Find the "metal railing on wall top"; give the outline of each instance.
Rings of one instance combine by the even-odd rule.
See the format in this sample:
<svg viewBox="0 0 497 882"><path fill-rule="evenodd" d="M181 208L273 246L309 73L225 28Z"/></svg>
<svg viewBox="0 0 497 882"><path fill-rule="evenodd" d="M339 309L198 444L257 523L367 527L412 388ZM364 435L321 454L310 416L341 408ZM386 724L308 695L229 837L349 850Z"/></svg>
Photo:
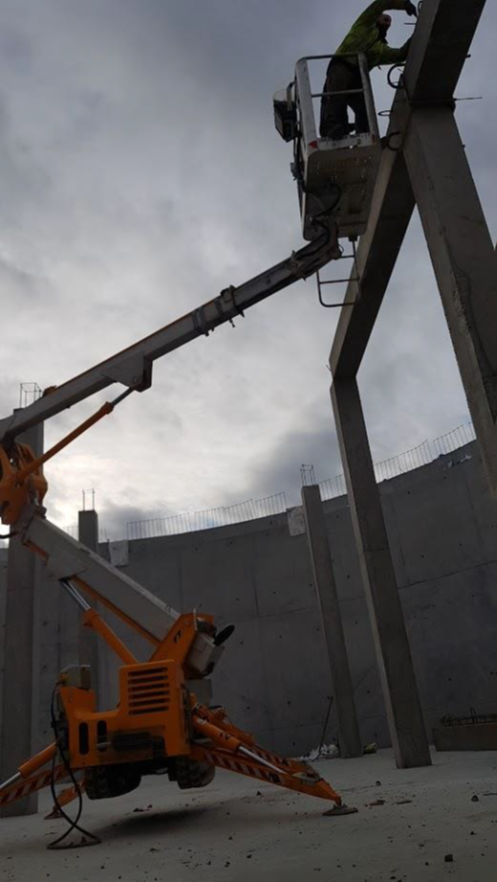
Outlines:
<svg viewBox="0 0 497 882"><path fill-rule="evenodd" d="M184 534L247 522L261 518L287 513L286 493L279 493L260 499L250 499L240 503L210 509L130 522L126 523L126 538L130 540L154 538ZM441 456L448 455L477 439L472 422L458 426L450 432L430 441L426 440L420 444L398 455L374 464L377 483L397 477L433 462ZM346 495L347 489L344 474L319 482L321 497L323 501ZM72 525L63 528L76 539L78 534L78 526ZM100 532L100 542L109 541L108 533L103 527ZM305 475L310 474L314 477L313 467L305 466ZM5 544L0 541L0 548Z"/></svg>
<svg viewBox="0 0 497 882"><path fill-rule="evenodd" d="M397 477L433 462L441 456L447 455L477 439L472 423L460 425L450 432L430 441L426 440L419 445L391 458L379 462L374 465L377 483ZM322 501L338 497L346 494L345 476L342 474L319 483Z"/></svg>
<svg viewBox="0 0 497 882"><path fill-rule="evenodd" d="M250 499L234 505L164 517L126 523L128 540L150 538L194 532L256 520L263 517L274 516L278 514L284 514L287 510L287 505L285 493L279 493L271 496L255 500Z"/></svg>

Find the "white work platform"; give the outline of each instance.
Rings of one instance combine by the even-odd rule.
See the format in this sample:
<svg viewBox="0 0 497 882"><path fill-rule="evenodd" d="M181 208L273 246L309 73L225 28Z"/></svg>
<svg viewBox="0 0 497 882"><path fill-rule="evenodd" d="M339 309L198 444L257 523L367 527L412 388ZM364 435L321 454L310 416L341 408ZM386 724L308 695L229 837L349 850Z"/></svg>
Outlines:
<svg viewBox="0 0 497 882"><path fill-rule="evenodd" d="M365 56L353 56L360 76L361 88L339 93L325 93L334 96L360 93L367 113L368 132L350 134L338 141L319 137L317 118L324 92L312 92L310 65L315 62L330 61L334 56L311 56L300 59L296 64L294 81L284 90L274 95L275 122L280 135L287 141L293 141L294 158L291 168L297 183L304 239L311 240L319 234L319 218L330 213L338 224L338 238L357 238L365 232L369 217L382 148L370 79ZM349 110L349 119L354 114Z"/></svg>

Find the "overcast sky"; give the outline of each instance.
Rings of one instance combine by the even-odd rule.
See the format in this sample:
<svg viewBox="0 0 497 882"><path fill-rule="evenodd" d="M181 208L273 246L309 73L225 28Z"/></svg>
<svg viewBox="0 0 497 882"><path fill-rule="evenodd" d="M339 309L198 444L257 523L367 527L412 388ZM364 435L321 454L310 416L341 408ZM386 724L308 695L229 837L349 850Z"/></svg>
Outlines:
<svg viewBox="0 0 497 882"><path fill-rule="evenodd" d="M296 193L289 170L290 150L273 128L271 95L291 80L295 61L302 55L332 52L364 5L363 0L335 3L311 0L0 0L0 276L2 285L0 415L6 415L18 404L20 382L36 381L42 388L60 383L212 297L228 285L241 283L302 245ZM313 463L319 481L342 471L329 398L330 375L326 367L338 313L320 308L313 279L252 308L235 328L224 327L155 364L153 389L128 399L116 413L79 440L46 469L50 481L49 516L63 526L76 523L82 488L94 487L101 520L111 536L125 535L125 521L215 507L285 491L290 502L298 500L301 462ZM469 419L422 232L415 217L359 377L375 459L379 461L447 431ZM494 239L497 225L495 144L497 140L495 57L497 10L490 1L457 93L485 98L458 104L458 118ZM46 441L50 445L95 409L103 398L96 397L46 424ZM373 76L378 110L388 109L393 98L384 69ZM396 13L390 43L399 46L409 33L406 14Z"/></svg>

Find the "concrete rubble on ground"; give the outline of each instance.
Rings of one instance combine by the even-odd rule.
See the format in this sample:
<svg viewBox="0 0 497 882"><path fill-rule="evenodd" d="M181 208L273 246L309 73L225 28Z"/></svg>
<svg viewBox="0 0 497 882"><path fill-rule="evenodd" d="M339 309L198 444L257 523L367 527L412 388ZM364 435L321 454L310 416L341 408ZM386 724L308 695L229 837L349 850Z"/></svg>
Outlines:
<svg viewBox="0 0 497 882"><path fill-rule="evenodd" d="M337 758L341 755L338 746L332 743L328 745L324 744L311 750L310 752L301 758L302 759L312 763L321 759L326 759Z"/></svg>

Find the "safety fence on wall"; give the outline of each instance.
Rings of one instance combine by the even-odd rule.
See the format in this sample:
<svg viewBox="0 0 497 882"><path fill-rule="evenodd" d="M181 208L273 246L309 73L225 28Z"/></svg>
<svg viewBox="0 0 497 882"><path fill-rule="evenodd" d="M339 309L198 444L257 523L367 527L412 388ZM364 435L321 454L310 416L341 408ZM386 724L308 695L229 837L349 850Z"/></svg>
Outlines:
<svg viewBox="0 0 497 882"><path fill-rule="evenodd" d="M196 512L126 523L128 540L175 535L251 521L262 517L286 513L287 505L285 493L281 493L259 500L249 500L235 505ZM378 483L394 478L432 462L440 456L449 454L475 440L475 433L472 423L460 425L450 432L431 441L425 441L421 444L396 456L375 464L375 475ZM322 501L345 495L347 491L344 474L332 478L319 483ZM302 466L301 473L302 482L307 483L309 474L314 475L313 466Z"/></svg>
<svg viewBox="0 0 497 882"><path fill-rule="evenodd" d="M130 522L126 523L126 536L128 540L145 539L183 534L246 522L269 516L287 513L287 501L284 492L260 499L250 499L240 503L216 508ZM431 441L427 441L398 455L374 464L377 483L394 478L431 463L440 457L451 453L475 440L476 436L472 423L467 423L459 426L450 432L438 437ZM319 482L321 497L323 501L345 495L347 491L344 474ZM313 466L304 465L301 469L301 478L303 484L315 481ZM76 539L78 534L78 526L72 525L63 528ZM100 542L107 542L110 538L103 526L100 531Z"/></svg>
<svg viewBox="0 0 497 882"><path fill-rule="evenodd" d="M234 505L164 517L126 523L128 540L149 538L193 532L255 520L264 517L285 513L287 509L286 497L283 492L272 496L256 500L250 499Z"/></svg>
<svg viewBox="0 0 497 882"><path fill-rule="evenodd" d="M433 462L440 456L449 454L475 440L476 436L472 423L460 425L450 432L431 441L426 440L421 444L398 455L375 464L375 474L377 483L394 478ZM341 474L333 478L319 483L322 501L338 497L346 494L345 476Z"/></svg>

